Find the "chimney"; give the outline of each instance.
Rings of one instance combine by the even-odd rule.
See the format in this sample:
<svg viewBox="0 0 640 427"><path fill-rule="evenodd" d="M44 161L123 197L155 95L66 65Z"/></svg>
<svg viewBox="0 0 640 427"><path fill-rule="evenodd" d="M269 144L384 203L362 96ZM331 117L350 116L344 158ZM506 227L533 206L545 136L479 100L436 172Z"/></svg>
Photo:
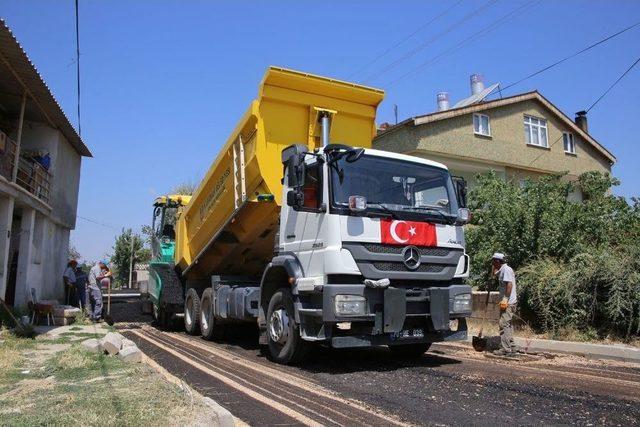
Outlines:
<svg viewBox="0 0 640 427"><path fill-rule="evenodd" d="M479 93L484 90L485 86L484 85L484 77L480 74L473 74L470 76L471 94L475 95Z"/></svg>
<svg viewBox="0 0 640 427"><path fill-rule="evenodd" d="M578 127L586 133L588 133L588 126L587 115L586 117L587 112L585 111L580 111L576 113L575 118L575 122Z"/></svg>
<svg viewBox="0 0 640 427"><path fill-rule="evenodd" d="M444 111L450 109L449 96L448 92L440 92L438 93L437 94L437 111Z"/></svg>

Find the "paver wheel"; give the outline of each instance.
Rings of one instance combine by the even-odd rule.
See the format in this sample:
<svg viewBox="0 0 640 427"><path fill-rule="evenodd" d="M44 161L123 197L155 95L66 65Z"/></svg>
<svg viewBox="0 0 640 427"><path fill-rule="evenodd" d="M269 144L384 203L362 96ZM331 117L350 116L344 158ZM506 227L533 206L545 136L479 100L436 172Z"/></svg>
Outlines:
<svg viewBox="0 0 640 427"><path fill-rule="evenodd" d="M416 358L420 357L430 349L431 343L419 343L417 344L393 345L389 346L390 351L396 355L401 357L408 358Z"/></svg>
<svg viewBox="0 0 640 427"><path fill-rule="evenodd" d="M184 314L184 326L187 333L191 335L195 335L198 334L200 326L200 313L201 301L195 289L190 288L185 295Z"/></svg>
<svg viewBox="0 0 640 427"><path fill-rule="evenodd" d="M281 364L300 364L306 359L312 346L310 342L305 341L301 338L299 327L295 321L293 297L289 289L283 288L274 293L270 301L267 313L267 329L269 353L270 358L274 361Z"/></svg>
<svg viewBox="0 0 640 427"><path fill-rule="evenodd" d="M208 288L203 291L200 303L200 330L202 337L208 340L220 340L224 338L226 326L217 322L214 315L213 304L213 292L212 288Z"/></svg>

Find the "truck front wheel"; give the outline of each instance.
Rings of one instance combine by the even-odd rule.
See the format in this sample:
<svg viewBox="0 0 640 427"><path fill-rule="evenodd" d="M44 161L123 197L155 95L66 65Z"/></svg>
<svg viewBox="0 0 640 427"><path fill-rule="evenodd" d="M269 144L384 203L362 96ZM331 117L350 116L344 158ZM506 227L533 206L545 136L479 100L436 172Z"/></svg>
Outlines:
<svg viewBox="0 0 640 427"><path fill-rule="evenodd" d="M274 293L270 300L267 313L267 329L269 353L270 358L274 361L281 364L298 364L303 362L307 357L312 344L303 340L300 335L299 326L295 321L293 297L290 290L283 288Z"/></svg>
<svg viewBox="0 0 640 427"><path fill-rule="evenodd" d="M198 333L200 324L200 309L201 305L200 298L197 293L195 289L189 288L185 296L185 301L184 308L185 306L184 317L184 324L186 332L191 335L195 335Z"/></svg>
<svg viewBox="0 0 640 427"><path fill-rule="evenodd" d="M217 323L214 315L213 302L214 301L212 288L208 288L204 290L200 303L200 330L202 337L208 340L220 340L224 338L225 332L225 325Z"/></svg>

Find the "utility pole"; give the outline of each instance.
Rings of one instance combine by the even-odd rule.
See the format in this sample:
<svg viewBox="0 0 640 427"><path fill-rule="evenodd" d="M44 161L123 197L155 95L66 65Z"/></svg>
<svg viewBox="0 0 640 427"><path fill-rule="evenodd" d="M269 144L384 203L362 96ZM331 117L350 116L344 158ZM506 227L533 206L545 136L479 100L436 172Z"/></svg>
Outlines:
<svg viewBox="0 0 640 427"><path fill-rule="evenodd" d="M130 230L130 264L129 273L128 288L131 289L132 281L132 277L133 259L134 253L133 255L134 247L134 235L132 230Z"/></svg>
<svg viewBox="0 0 640 427"><path fill-rule="evenodd" d="M395 123L397 126L398 122L398 108L397 104L394 104L394 109Z"/></svg>

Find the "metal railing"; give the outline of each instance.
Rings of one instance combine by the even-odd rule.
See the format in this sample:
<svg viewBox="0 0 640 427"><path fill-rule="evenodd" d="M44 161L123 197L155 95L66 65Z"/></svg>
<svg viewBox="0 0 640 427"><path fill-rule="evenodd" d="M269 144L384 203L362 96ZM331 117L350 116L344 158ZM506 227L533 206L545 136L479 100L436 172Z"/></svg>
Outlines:
<svg viewBox="0 0 640 427"><path fill-rule="evenodd" d="M32 158L19 156L18 167L15 183L27 190L30 193L48 204L50 197L51 174L42 165ZM0 131L0 174L8 180L13 182L13 170L15 162L15 158L17 143Z"/></svg>

